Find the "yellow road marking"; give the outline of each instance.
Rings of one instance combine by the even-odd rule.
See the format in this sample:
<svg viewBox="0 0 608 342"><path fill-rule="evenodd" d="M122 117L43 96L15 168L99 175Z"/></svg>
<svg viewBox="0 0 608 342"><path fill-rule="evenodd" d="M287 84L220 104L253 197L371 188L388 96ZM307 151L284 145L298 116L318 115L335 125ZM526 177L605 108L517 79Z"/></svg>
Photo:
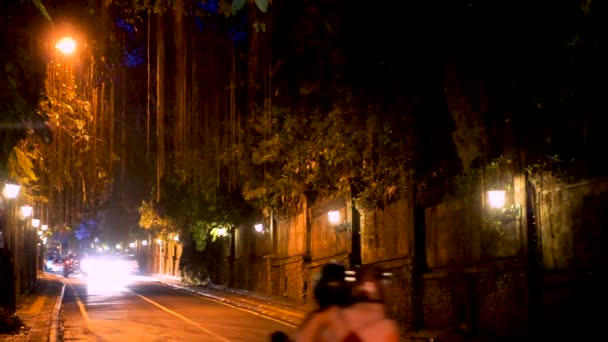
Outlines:
<svg viewBox="0 0 608 342"><path fill-rule="evenodd" d="M74 293L79 310L85 322L87 330L91 331L90 330L90 322L89 317L83 304L77 292L70 282L64 282L69 285L73 292Z"/></svg>
<svg viewBox="0 0 608 342"><path fill-rule="evenodd" d="M175 316L196 327L210 335L215 337L222 341L227 342L231 341L217 334L195 322L180 314L171 310L156 302L150 299L132 291L136 295L146 301L162 310Z"/></svg>

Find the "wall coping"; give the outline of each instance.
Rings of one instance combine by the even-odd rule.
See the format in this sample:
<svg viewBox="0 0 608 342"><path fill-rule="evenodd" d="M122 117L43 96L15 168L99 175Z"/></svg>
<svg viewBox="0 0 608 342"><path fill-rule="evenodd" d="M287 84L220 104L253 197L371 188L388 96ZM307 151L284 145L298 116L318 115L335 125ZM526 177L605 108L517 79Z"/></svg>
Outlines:
<svg viewBox="0 0 608 342"><path fill-rule="evenodd" d="M275 258L274 261L273 266L276 267L294 263L302 261L306 261L306 259L310 256L306 254L296 254L298 255L294 255L283 258Z"/></svg>
<svg viewBox="0 0 608 342"><path fill-rule="evenodd" d="M348 254L349 253L346 252L327 257L324 257L311 260L311 261L308 267L311 268L315 268L325 264L332 260L335 260L339 262L342 261L348 261Z"/></svg>
<svg viewBox="0 0 608 342"><path fill-rule="evenodd" d="M596 183L608 183L608 177L597 178L584 180L573 183L566 183L555 180L555 178L549 179L545 181L536 184L539 193L544 194L557 190L574 188L576 187L583 186Z"/></svg>
<svg viewBox="0 0 608 342"><path fill-rule="evenodd" d="M380 260L372 262L366 263L364 264L367 265L374 265L383 269L393 269L413 264L413 261L411 257L407 257L403 256L405 257L401 257L390 259Z"/></svg>
<svg viewBox="0 0 608 342"><path fill-rule="evenodd" d="M318 202L311 205L311 210L312 218L316 218L325 215L329 211L342 209L347 207L347 199L341 196L331 199Z"/></svg>
<svg viewBox="0 0 608 342"><path fill-rule="evenodd" d="M509 269L509 270L527 268L528 263L520 258L508 258L504 259L497 259L485 261L480 261L473 265L460 267L454 266L431 269L430 271L423 274L423 279L430 279L446 277L465 274L483 273Z"/></svg>

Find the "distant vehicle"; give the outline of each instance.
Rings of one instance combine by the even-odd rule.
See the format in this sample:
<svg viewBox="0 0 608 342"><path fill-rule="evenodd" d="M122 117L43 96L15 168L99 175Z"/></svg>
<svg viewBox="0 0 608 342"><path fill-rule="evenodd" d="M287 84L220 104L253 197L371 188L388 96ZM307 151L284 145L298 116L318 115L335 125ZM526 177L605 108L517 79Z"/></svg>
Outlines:
<svg viewBox="0 0 608 342"><path fill-rule="evenodd" d="M55 257L51 255L46 257L44 265L45 269L45 271L50 272L52 271L53 266Z"/></svg>
<svg viewBox="0 0 608 342"><path fill-rule="evenodd" d="M64 262L63 258L57 255L52 255L47 257L45 261L45 268L47 272L62 272L64 268Z"/></svg>
<svg viewBox="0 0 608 342"><path fill-rule="evenodd" d="M80 257L74 254L70 254L64 259L63 276L67 278L70 274L74 274L81 273L80 261Z"/></svg>
<svg viewBox="0 0 608 342"><path fill-rule="evenodd" d="M127 272L132 273L138 273L140 269L139 268L139 262L136 256L134 255L125 255L120 258L121 263L124 268L125 268Z"/></svg>

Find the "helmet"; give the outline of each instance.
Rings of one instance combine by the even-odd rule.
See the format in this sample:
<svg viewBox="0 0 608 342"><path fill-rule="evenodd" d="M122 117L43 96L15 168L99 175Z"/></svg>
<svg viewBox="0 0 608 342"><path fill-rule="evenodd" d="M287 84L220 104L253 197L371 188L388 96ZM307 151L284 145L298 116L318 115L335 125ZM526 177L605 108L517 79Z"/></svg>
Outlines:
<svg viewBox="0 0 608 342"><path fill-rule="evenodd" d="M314 290L314 296L321 310L333 305L347 305L350 298L350 292L345 279L345 268L342 264L335 262L331 262L323 266L320 279L318 281Z"/></svg>

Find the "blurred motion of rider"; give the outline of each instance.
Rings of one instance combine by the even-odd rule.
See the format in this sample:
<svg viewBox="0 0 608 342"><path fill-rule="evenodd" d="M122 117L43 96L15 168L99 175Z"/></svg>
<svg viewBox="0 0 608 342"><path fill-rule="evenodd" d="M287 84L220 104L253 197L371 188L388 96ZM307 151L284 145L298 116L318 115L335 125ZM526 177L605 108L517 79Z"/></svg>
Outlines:
<svg viewBox="0 0 608 342"><path fill-rule="evenodd" d="M295 333L296 341L307 341L309 337L318 329L318 325L323 319L325 312L330 311L334 308L339 308L348 306L352 301L350 287L346 279L346 269L342 264L335 262L330 262L322 267L321 276L316 285L314 291L314 297L317 303L317 308L307 315Z"/></svg>
<svg viewBox="0 0 608 342"><path fill-rule="evenodd" d="M366 341L395 342L399 341L399 330L396 322L387 317L385 299L387 288L387 278L380 269L374 266L364 266L357 271L355 283L352 287L352 302L348 302L347 305L334 305L314 315L297 333L294 339L298 342L312 341L327 342L341 341L346 342Z"/></svg>

